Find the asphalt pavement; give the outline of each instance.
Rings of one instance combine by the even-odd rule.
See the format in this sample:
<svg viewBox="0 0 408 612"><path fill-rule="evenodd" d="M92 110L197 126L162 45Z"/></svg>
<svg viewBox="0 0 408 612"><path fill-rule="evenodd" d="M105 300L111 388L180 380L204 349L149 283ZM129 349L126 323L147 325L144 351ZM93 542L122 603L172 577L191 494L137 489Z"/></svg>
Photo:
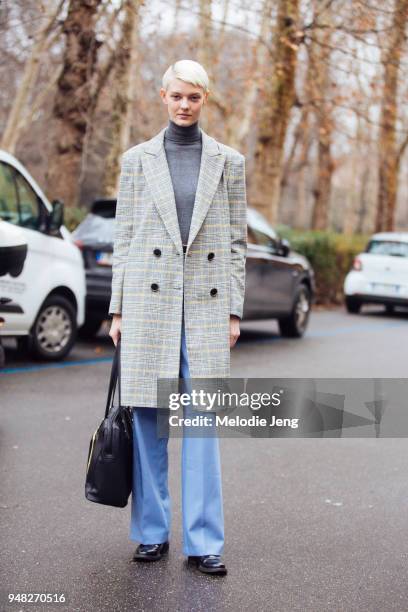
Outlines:
<svg viewBox="0 0 408 612"><path fill-rule="evenodd" d="M32 362L15 351L12 340L7 343L6 368L0 373L1 535L1 610L138 611L210 611L249 610L289 612L354 611L408 611L408 445L406 439L277 439L221 438L226 543L224 558L230 573L225 577L208 577L186 567L181 545L180 439L169 440L169 473L173 518L169 557L157 563L139 564L130 562L137 543L129 539L130 507L116 509L91 503L84 498L84 477L90 437L102 418L113 349L105 327L94 342L78 342L65 362L58 364ZM343 308L313 312L307 333L303 339L281 339L275 321L243 323L240 341L232 352L232 376L270 377L407 377L408 313L401 310L387 316L380 307L368 307L359 315L347 315ZM42 593L65 594L66 603L44 605L7 603L8 593Z"/></svg>

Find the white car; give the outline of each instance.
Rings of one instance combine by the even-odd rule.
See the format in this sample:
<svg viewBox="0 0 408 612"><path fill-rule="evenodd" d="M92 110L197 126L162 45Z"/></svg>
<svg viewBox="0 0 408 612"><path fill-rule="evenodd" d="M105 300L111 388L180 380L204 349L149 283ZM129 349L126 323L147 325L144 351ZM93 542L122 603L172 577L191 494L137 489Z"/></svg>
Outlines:
<svg viewBox="0 0 408 612"><path fill-rule="evenodd" d="M372 236L364 252L355 257L352 268L345 278L344 287L345 301L348 312L357 313L364 303L371 303L382 304L386 306L387 311L391 312L395 306L401 306L408 307L408 233L382 232Z"/></svg>
<svg viewBox="0 0 408 612"><path fill-rule="evenodd" d="M0 266L0 337L17 337L19 345L28 349L36 356L48 360L59 360L66 356L75 342L78 327L84 323L86 287L85 274L81 252L73 242L69 230L63 226L63 205L56 201L52 205L23 165L13 156L0 149L0 257L4 262ZM10 253L14 254L16 264L7 271L4 261L10 261ZM25 244L27 249L25 259L21 262L21 253Z"/></svg>

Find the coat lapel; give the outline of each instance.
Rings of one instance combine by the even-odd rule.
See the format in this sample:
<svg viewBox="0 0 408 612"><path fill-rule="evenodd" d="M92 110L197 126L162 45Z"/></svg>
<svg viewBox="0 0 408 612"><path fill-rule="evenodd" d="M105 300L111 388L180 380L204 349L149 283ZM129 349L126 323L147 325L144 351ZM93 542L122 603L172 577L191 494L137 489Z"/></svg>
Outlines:
<svg viewBox="0 0 408 612"><path fill-rule="evenodd" d="M145 143L141 157L144 175L159 213L178 251L182 253L182 245L178 221L174 192L164 146L164 133L166 128L163 128L157 135ZM200 128L202 136L202 151L200 169L188 241L188 250L198 233L207 213L220 180L226 158L226 154L222 152L216 140L208 135Z"/></svg>

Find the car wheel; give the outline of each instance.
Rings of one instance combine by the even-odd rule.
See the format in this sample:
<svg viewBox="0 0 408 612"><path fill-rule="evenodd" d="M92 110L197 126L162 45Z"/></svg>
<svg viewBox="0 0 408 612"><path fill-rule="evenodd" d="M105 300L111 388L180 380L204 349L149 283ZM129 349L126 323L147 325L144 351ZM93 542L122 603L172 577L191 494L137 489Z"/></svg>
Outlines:
<svg viewBox="0 0 408 612"><path fill-rule="evenodd" d="M389 314L393 314L394 312L395 306L392 304L387 304L385 305L386 313Z"/></svg>
<svg viewBox="0 0 408 612"><path fill-rule="evenodd" d="M31 351L34 357L54 361L62 359L69 353L76 339L77 331L75 310L71 303L64 297L55 295L48 298L42 306L31 329L32 341Z"/></svg>
<svg viewBox="0 0 408 612"><path fill-rule="evenodd" d="M82 339L87 340L92 340L97 334L104 320L99 318L94 318L92 319L86 319L83 325L78 329L78 334Z"/></svg>
<svg viewBox="0 0 408 612"><path fill-rule="evenodd" d="M346 308L349 313L355 313L353 314L359 313L362 305L361 301L349 296L346 296L345 301Z"/></svg>
<svg viewBox="0 0 408 612"><path fill-rule="evenodd" d="M285 337L301 337L305 332L308 322L311 306L311 296L309 288L305 285L302 284L297 290L293 308L291 313L288 317L282 318L278 320L281 335Z"/></svg>

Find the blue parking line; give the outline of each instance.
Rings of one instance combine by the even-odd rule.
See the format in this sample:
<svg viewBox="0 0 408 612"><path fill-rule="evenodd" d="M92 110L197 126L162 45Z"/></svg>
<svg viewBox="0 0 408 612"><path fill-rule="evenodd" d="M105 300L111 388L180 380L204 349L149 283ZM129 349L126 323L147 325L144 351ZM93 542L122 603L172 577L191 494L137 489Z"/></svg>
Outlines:
<svg viewBox="0 0 408 612"><path fill-rule="evenodd" d="M102 358L87 359L57 363L53 363L35 366L28 366L9 368L4 368L0 370L0 375L5 374L25 372L33 372L55 368L61 368L79 365L91 365L99 363L107 362L111 362L113 359L113 357L100 357Z"/></svg>

